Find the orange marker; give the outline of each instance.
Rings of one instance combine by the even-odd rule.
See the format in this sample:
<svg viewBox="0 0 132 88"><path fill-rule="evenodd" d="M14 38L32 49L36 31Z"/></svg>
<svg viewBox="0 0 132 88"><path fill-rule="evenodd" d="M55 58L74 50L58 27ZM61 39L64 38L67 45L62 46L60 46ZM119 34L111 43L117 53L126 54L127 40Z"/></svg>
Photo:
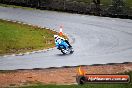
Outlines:
<svg viewBox="0 0 132 88"><path fill-rule="evenodd" d="M60 28L60 32L59 33L61 37L63 34L62 29L63 29L61 24Z"/></svg>

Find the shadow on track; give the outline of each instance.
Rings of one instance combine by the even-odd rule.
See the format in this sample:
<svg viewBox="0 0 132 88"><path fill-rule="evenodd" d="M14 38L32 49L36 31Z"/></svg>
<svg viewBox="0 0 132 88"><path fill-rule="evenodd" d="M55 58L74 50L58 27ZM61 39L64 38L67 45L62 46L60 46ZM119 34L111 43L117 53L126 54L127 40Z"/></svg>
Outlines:
<svg viewBox="0 0 132 88"><path fill-rule="evenodd" d="M69 53L71 54L56 54L56 56L69 56L73 54L74 53Z"/></svg>

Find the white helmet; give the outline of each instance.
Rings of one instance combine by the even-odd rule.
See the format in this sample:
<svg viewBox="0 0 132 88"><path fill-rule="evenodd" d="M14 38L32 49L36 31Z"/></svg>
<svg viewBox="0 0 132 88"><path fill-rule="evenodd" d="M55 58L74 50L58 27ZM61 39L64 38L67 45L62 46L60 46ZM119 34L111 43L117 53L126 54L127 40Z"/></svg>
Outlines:
<svg viewBox="0 0 132 88"><path fill-rule="evenodd" d="M56 40L60 39L65 40L65 39L57 35L54 35L54 39Z"/></svg>

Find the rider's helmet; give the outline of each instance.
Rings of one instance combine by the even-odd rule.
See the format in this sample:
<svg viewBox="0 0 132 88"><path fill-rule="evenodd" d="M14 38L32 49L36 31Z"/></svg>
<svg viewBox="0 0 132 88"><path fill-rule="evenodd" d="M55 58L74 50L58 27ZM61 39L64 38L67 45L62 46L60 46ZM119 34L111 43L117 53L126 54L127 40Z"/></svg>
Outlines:
<svg viewBox="0 0 132 88"><path fill-rule="evenodd" d="M60 37L58 35L54 35L54 39L56 40Z"/></svg>
<svg viewBox="0 0 132 88"><path fill-rule="evenodd" d="M58 35L54 35L54 38L57 43L57 40L61 39L60 38Z"/></svg>
<svg viewBox="0 0 132 88"><path fill-rule="evenodd" d="M65 40L65 39L57 35L54 35L54 39L56 40L61 39L61 40Z"/></svg>

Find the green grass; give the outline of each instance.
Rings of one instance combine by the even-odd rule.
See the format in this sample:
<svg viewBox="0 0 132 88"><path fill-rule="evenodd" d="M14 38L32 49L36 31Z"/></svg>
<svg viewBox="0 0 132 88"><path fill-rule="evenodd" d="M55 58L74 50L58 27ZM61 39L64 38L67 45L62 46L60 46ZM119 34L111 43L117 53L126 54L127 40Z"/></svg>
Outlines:
<svg viewBox="0 0 132 88"><path fill-rule="evenodd" d="M123 83L117 84L92 84L78 85L46 85L39 83L41 84L37 84L32 86L29 86L25 87L27 86L23 87L18 87L21 88L132 88L132 82L124 84ZM123 73L125 74L129 74L132 80L132 72L128 72L130 73Z"/></svg>
<svg viewBox="0 0 132 88"><path fill-rule="evenodd" d="M15 23L11 22L7 22L7 21L0 20L0 55L13 53L17 53L29 51L48 48L51 47L55 46L54 45L54 40L53 35L57 33L49 30L36 27L26 25L22 24Z"/></svg>

